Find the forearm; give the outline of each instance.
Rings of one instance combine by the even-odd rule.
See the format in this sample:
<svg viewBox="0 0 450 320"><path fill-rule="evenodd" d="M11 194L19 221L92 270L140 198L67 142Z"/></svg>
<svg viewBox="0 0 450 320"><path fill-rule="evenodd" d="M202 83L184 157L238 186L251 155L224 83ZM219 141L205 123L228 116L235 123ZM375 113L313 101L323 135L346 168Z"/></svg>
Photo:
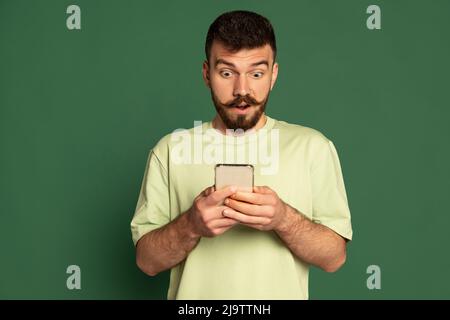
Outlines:
<svg viewBox="0 0 450 320"><path fill-rule="evenodd" d="M293 253L300 259L305 262L319 267L328 272L334 272L345 262L346 254L346 244L343 238L327 227L313 222L295 209L287 205L287 211L286 218L278 227L274 229L277 234Z"/></svg>
<svg viewBox="0 0 450 320"><path fill-rule="evenodd" d="M193 250L201 237L194 233L188 214L184 213L176 219L168 224L158 229L152 231L142 237L138 242L136 248L136 260L137 264L142 271L152 276L160 272L168 269L178 264L185 259L189 252Z"/></svg>

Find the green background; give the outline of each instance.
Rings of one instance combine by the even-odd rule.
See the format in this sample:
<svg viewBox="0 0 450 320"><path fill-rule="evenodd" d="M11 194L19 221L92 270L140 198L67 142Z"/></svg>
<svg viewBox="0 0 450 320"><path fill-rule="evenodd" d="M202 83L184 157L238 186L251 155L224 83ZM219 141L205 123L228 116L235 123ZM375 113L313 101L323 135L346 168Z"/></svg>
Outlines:
<svg viewBox="0 0 450 320"><path fill-rule="evenodd" d="M0 0L0 299L165 299L169 272L151 278L136 268L129 226L134 211L148 153L159 138L175 129L192 127L194 120L208 121L215 115L210 95L201 78L204 42L208 26L222 12L234 9L250 9L267 16L274 25L278 41L280 73L267 110L272 117L318 129L334 142L340 157L353 219L354 239L349 245L347 264L334 275L312 268L310 279L310 299L450 299L449 210L450 153L449 148L450 1L361 1L106 1L34 1ZM382 30L368 30L366 9L372 3L381 7ZM68 30L66 9L72 3L81 7L81 30ZM81 266L81 290L68 290L66 268L72 264ZM366 285L368 266L373 264L381 267L381 290L369 290Z"/></svg>

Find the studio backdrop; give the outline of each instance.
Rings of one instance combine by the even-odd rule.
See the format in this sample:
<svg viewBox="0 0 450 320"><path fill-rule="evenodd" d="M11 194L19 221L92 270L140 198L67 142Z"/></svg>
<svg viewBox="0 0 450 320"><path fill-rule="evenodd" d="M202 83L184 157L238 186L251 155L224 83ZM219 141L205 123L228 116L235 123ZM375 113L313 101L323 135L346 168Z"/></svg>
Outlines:
<svg viewBox="0 0 450 320"><path fill-rule="evenodd" d="M348 247L347 263L337 273L328 273L311 267L310 299L450 299L450 215L449 208L450 174L450 103L450 1L362 0L328 1L214 1L0 0L0 299L166 299L169 271L150 278L137 268L129 225L135 209L149 151L161 137L176 129L193 127L195 121L210 121L216 112L201 75L206 33L212 21L222 12L238 9L255 11L270 19L277 35L279 76L267 107L267 114L273 118L316 128L333 141L339 154L352 217L354 236Z"/></svg>

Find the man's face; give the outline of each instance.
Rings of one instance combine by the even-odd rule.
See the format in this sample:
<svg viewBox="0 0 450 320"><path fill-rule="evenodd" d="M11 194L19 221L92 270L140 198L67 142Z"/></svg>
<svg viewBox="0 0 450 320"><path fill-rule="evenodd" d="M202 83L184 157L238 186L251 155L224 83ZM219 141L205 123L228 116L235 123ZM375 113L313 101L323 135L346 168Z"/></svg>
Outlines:
<svg viewBox="0 0 450 320"><path fill-rule="evenodd" d="M273 62L273 53L271 48L268 44L262 47L253 49L245 49L235 52L231 52L224 46L220 42L214 41L211 50L209 63L205 61L203 65L203 77L210 90L215 107L220 117L227 128L248 130L256 125L264 112L267 101L276 79L278 71L278 64Z"/></svg>

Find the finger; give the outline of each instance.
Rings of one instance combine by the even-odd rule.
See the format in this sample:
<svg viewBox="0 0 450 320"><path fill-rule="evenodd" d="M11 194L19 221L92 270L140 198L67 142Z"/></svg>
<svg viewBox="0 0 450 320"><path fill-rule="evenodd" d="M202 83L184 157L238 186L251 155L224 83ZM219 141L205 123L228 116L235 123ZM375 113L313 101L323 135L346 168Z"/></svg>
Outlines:
<svg viewBox="0 0 450 320"><path fill-rule="evenodd" d="M232 199L246 202L259 205L268 204L272 204L272 197L266 194L250 192L243 192L239 191L237 192L231 196Z"/></svg>
<svg viewBox="0 0 450 320"><path fill-rule="evenodd" d="M214 193L214 186L210 186L208 187L201 192L201 195L206 197L210 195L213 191Z"/></svg>
<svg viewBox="0 0 450 320"><path fill-rule="evenodd" d="M270 188L267 186L254 186L253 190L255 193L266 194L270 194L275 192Z"/></svg>
<svg viewBox="0 0 450 320"><path fill-rule="evenodd" d="M224 205L218 205L220 206L215 206L210 212L209 219L210 217L209 221L218 219L222 219L224 218L223 211L224 210L228 208L230 208Z"/></svg>
<svg viewBox="0 0 450 320"><path fill-rule="evenodd" d="M265 226L258 224L252 224L244 223L240 223L241 225L246 226L259 230L263 231Z"/></svg>
<svg viewBox="0 0 450 320"><path fill-rule="evenodd" d="M225 188L217 190L211 193L207 198L208 204L212 205L215 204L221 204L224 200L225 199L235 193L236 191L237 190L235 186L230 186Z"/></svg>
<svg viewBox="0 0 450 320"><path fill-rule="evenodd" d="M227 226L229 227L225 227L216 229L218 235L220 235L224 233L233 227L231 226Z"/></svg>
<svg viewBox="0 0 450 320"><path fill-rule="evenodd" d="M227 217L223 217L219 219L216 219L210 222L210 227L213 228L223 228L232 226L238 223L239 222L235 220Z"/></svg>
<svg viewBox="0 0 450 320"><path fill-rule="evenodd" d="M214 186L211 186L207 188L204 191L204 196L206 196L206 197L213 193L215 189Z"/></svg>
<svg viewBox="0 0 450 320"><path fill-rule="evenodd" d="M270 222L270 219L265 217L247 215L237 211L229 208L230 209L225 209L223 213L226 217L234 219L240 222L240 223L253 224L257 224L255 225L262 224L266 224Z"/></svg>
<svg viewBox="0 0 450 320"><path fill-rule="evenodd" d="M229 198L225 200L224 204L228 207L245 214L247 215L258 216L266 217L270 214L267 212L267 208L264 206L257 205L235 200Z"/></svg>

